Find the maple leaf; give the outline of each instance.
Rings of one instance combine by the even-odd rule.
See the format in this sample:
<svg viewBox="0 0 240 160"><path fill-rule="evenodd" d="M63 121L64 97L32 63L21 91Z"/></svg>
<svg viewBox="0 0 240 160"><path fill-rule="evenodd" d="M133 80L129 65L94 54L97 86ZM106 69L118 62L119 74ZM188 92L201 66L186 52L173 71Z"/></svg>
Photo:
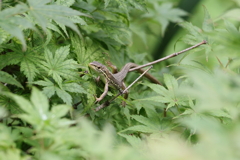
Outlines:
<svg viewBox="0 0 240 160"><path fill-rule="evenodd" d="M30 48L30 46L26 52L25 50L25 52L18 48L14 48L16 49L10 48L15 52L10 52L0 58L0 68L2 68L8 65L19 64L20 64L20 69L24 74L27 78L29 82L32 82L34 79L37 73L39 73L39 71L37 68L38 65L42 58L41 54L40 53L43 47L41 46L37 46L39 47Z"/></svg>
<svg viewBox="0 0 240 160"><path fill-rule="evenodd" d="M19 16L25 13L28 9L27 5L23 4L19 4L14 7L5 9L0 12L0 27L13 36L19 39L23 46L24 51L26 48L26 43L24 38L23 29L24 28L34 28L33 25L22 16Z"/></svg>
<svg viewBox="0 0 240 160"><path fill-rule="evenodd" d="M161 30L162 35L164 35L164 33L167 27L170 22L179 23L177 22L181 22L184 20L180 17L188 14L184 11L178 8L173 8L173 5L170 3L164 3L161 5L160 5L156 2L154 5L153 9L151 9L150 8L149 13L143 15L143 17L150 18L151 18L160 23L162 27Z"/></svg>
<svg viewBox="0 0 240 160"><path fill-rule="evenodd" d="M54 55L50 50L46 48L45 51L45 60L40 63L43 64L39 66L43 69L43 70L47 72L47 74L53 78L58 84L61 88L61 86L63 79L64 78L69 80L73 80L78 78L77 67L77 62L72 59L66 59L69 53L69 46L64 46L66 47L61 47L57 50L56 51Z"/></svg>
<svg viewBox="0 0 240 160"><path fill-rule="evenodd" d="M179 25L188 31L188 34L182 38L183 41L188 44L193 45L202 41L202 40L206 40L208 44L209 45L204 45L195 49L195 51L199 51L200 50L205 49L206 60L208 61L208 56L212 50L212 46L213 42L210 36L209 37L209 33L213 32L215 30L214 28L214 24L206 8L204 6L204 20L202 24L202 28L195 26L192 23L188 22L183 22ZM218 39L223 39L222 37ZM222 36L222 33L221 34Z"/></svg>
<svg viewBox="0 0 240 160"><path fill-rule="evenodd" d="M1 82L14 85L23 89L23 86L20 84L22 83L20 83L14 78L9 74L6 72L0 71L0 82Z"/></svg>
<svg viewBox="0 0 240 160"><path fill-rule="evenodd" d="M141 99L139 100L156 101L154 102L168 103L167 108L168 109L176 105L185 105L188 100L186 97L182 96L178 94L177 95L178 84L177 80L172 76L168 74L164 74L164 81L167 87L167 88L164 87L160 85L152 84L145 84L148 86L155 92L159 95L147 98Z"/></svg>
<svg viewBox="0 0 240 160"><path fill-rule="evenodd" d="M43 79L45 80L42 80L38 81L32 83L37 85L44 86L43 89L43 93L49 98L50 98L56 93L66 104L71 105L72 103L72 96L68 93L82 93L87 94L87 93L83 87L76 83L68 83L64 82L61 84L62 88L59 87L53 83L53 82L46 78Z"/></svg>
<svg viewBox="0 0 240 160"><path fill-rule="evenodd" d="M130 131L134 131L153 134L160 135L158 134L163 135L169 132L174 126L169 123L169 121L161 117L161 114L157 113L155 109L145 108L145 109L147 116L147 117L140 115L132 115L131 117L136 120L136 121L140 123L139 125L134 125L123 130L120 132Z"/></svg>
<svg viewBox="0 0 240 160"><path fill-rule="evenodd" d="M79 34L80 34L78 29L77 27L69 17L76 16L87 16L87 15L78 11L72 9L68 7L54 4L47 4L51 2L51 0L41 0L43 1L28 0L28 1L30 8L29 12L31 16L35 18L37 23L45 30L50 20L54 20L56 23L60 25L60 27L67 26L74 30L75 31Z"/></svg>

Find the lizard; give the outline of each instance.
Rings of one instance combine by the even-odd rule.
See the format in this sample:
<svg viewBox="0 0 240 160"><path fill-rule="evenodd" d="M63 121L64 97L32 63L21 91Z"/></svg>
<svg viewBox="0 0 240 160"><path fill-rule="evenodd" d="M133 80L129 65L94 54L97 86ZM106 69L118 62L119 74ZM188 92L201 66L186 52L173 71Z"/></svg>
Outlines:
<svg viewBox="0 0 240 160"><path fill-rule="evenodd" d="M203 44L206 44L207 42L208 41L204 40L203 41L195 45L183 50L179 52L177 52L162 58L146 64L142 65L138 65L134 63L131 63L131 62L124 65L120 72L116 73L111 73L107 67L99 62L96 61L89 63L89 67L93 69L95 71L99 73L100 73L100 77L105 83L104 91L100 97L98 99L96 96L96 102L98 102L102 100L107 94L109 86L112 86L119 90L120 93L123 93L122 92L126 87L124 83L124 79L128 73L129 72L136 70L137 70L142 73L145 71L142 69L141 68L155 64L165 60L176 56L199 46ZM150 80L153 82L161 85L161 83L154 77L148 73L147 73L143 76L145 76Z"/></svg>
<svg viewBox="0 0 240 160"><path fill-rule="evenodd" d="M120 71L116 73L112 73L107 67L99 62L95 61L90 63L89 62L89 67L93 69L95 71L99 73L100 73L100 78L105 84L104 91L100 97L98 99L96 96L96 102L98 102L102 100L107 94L108 90L109 87L113 87L117 89L121 94L123 91L126 87L124 83L124 80L129 71L129 69L133 68L138 67L138 65L134 63L131 63L131 62L124 65L124 66ZM155 77L154 78L151 74L147 73L145 75L148 79L154 83L162 85L161 84ZM138 69L139 72L143 74L144 70L140 68L141 69ZM127 98L127 94L126 93L124 97L125 99ZM115 70L114 72L116 72Z"/></svg>

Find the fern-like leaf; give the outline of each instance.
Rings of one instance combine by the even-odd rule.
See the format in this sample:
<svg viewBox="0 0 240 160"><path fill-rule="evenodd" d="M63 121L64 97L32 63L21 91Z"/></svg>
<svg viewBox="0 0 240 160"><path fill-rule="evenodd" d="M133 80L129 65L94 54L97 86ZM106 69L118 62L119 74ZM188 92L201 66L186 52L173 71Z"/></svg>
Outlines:
<svg viewBox="0 0 240 160"><path fill-rule="evenodd" d="M184 22L179 25L186 29L189 33L183 39L184 42L188 44L193 45L200 42L204 40L207 40L208 44L194 49L195 52L203 49L203 48L205 49L206 59L207 60L208 60L208 56L211 51L212 51L212 47L211 47L213 43L211 39L209 37L209 32L213 32L214 30L214 25L209 13L208 12L206 8L204 6L204 20L202 24L202 29L196 26L195 26L188 22ZM222 36L221 39L223 39Z"/></svg>
<svg viewBox="0 0 240 160"><path fill-rule="evenodd" d="M39 71L37 68L37 66L42 58L41 54L42 46L37 46L39 47L30 48L25 52L24 53L21 49L19 50L15 49L14 52L10 52L5 55L0 57L1 62L0 63L0 68L2 68L8 65L19 64L20 62L20 69L28 79L29 82L32 82L34 79L37 73L39 73Z"/></svg>
<svg viewBox="0 0 240 160"><path fill-rule="evenodd" d="M145 84L148 86L159 95L151 97L150 97L142 99L139 100L156 101L154 102L168 103L167 109L172 107L176 105L185 105L187 100L189 99L187 99L181 95L177 94L178 84L177 80L172 76L168 74L164 74L164 81L167 87L167 89L162 86L154 84Z"/></svg>
<svg viewBox="0 0 240 160"><path fill-rule="evenodd" d="M109 0L105 0L104 3L105 1L105 7L107 7L109 3L113 2L116 6L117 3L117 6L121 9L123 9L121 10L127 14L127 17L129 12L130 12L130 9L135 8L141 10L146 10L145 3L147 1L143 0L115 0L110 2Z"/></svg>
<svg viewBox="0 0 240 160"><path fill-rule="evenodd" d="M23 17L21 16L20 15L25 13L28 9L27 5L23 4L19 4L14 7L8 8L0 12L0 27L6 31L13 36L18 38L22 44L24 51L26 48L26 44L23 33L23 28L34 28L32 24Z"/></svg>
<svg viewBox="0 0 240 160"><path fill-rule="evenodd" d="M46 73L50 76L57 82L60 87L64 78L70 80L76 79L78 78L77 67L77 62L72 59L66 59L69 53L69 46L64 46L66 47L61 47L53 54L50 50L46 49L45 50L45 60L40 63L43 64L39 66L42 68L43 68Z"/></svg>
<svg viewBox="0 0 240 160"><path fill-rule="evenodd" d="M68 26L79 34L80 34L79 31L76 26L68 17L75 16L86 16L86 14L80 12L72 9L68 7L54 4L47 4L51 2L50 0L35 1L36 0L28 0L29 5L31 9L32 10L29 10L30 15L34 17L39 25L40 25L45 31L50 20L54 20L57 24L61 24L62 27Z"/></svg>
<svg viewBox="0 0 240 160"><path fill-rule="evenodd" d="M104 21L99 23L99 25L101 29L97 32L91 34L91 36L92 36L102 42L109 46L115 46L113 47L130 44L132 39L131 40L131 35L129 31L130 31L124 23L116 21L110 20L106 20Z"/></svg>
<svg viewBox="0 0 240 160"><path fill-rule="evenodd" d="M145 117L140 115L132 115L131 117L136 120L136 121L140 123L140 125L136 125L129 127L122 131L120 132L130 131L134 131L146 133L155 134L160 134L170 131L172 127L168 125L165 124L170 122L165 120L161 118L161 114L151 114L147 116L149 117ZM154 112L156 112L155 109Z"/></svg>
<svg viewBox="0 0 240 160"><path fill-rule="evenodd" d="M49 98L50 98L56 93L66 104L71 105L72 103L72 96L67 92L74 93L82 93L87 94L87 93L84 88L83 88L79 85L76 83L65 83L61 84L62 88L60 88L54 84L54 83L49 80L45 78L44 81L42 80L34 82L32 83L42 86L44 86L43 91L44 94Z"/></svg>
<svg viewBox="0 0 240 160"><path fill-rule="evenodd" d="M83 66L87 66L89 62L96 61L99 59L103 56L102 52L104 51L99 44L95 42L89 41L86 39L85 41L78 36L78 35L71 33L70 32L70 37L74 53L76 54L78 63L82 65Z"/></svg>

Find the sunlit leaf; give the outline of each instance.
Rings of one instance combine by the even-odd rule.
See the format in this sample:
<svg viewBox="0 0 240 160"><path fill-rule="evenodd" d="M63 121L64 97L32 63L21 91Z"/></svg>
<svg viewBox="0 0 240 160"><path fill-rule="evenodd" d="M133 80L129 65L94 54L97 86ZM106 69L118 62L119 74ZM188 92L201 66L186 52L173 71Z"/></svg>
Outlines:
<svg viewBox="0 0 240 160"><path fill-rule="evenodd" d="M40 116L43 120L47 119L49 108L48 100L47 98L42 92L35 88L33 88L32 91L31 98L30 98L36 110Z"/></svg>
<svg viewBox="0 0 240 160"><path fill-rule="evenodd" d="M60 118L66 115L70 108L69 106L65 105L56 105L58 106L53 106L51 110L52 117L55 118Z"/></svg>

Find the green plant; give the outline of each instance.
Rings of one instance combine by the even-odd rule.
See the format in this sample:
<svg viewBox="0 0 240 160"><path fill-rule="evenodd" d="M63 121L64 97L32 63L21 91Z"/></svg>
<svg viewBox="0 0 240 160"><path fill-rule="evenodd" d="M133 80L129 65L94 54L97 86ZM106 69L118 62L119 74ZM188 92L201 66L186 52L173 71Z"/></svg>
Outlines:
<svg viewBox="0 0 240 160"><path fill-rule="evenodd" d="M164 1L124 0L110 1L86 0L54 1L46 0L37 2L33 0L17 1L8 0L1 2L0 23L0 127L0 159L72 159L165 159L169 160L184 159L239 159L239 136L240 132L239 119L239 91L240 87L239 70L239 37L238 20L235 15L239 13L239 1L220 1L228 7L225 12L219 13L220 17L212 19L210 14L215 8L211 5L212 1L203 1L204 6L199 13L203 19L192 13L201 25L185 21L181 18L187 14L177 6L178 0ZM126 107L121 106L122 97L120 96L107 107L97 112L93 111L99 104L94 103L94 95L99 95L103 90L104 85L100 82L96 84L92 73L88 72L88 64L93 61L99 61L105 65L108 60L119 67L130 61L140 64L152 61L151 51L155 42L153 37L157 35L167 36L165 33L170 22L174 22L183 28L181 36L177 35L172 41L192 45L207 39L209 43L168 61L170 65L166 67L166 63L156 64L150 72L162 82L163 86L152 84L144 80L136 84L131 88ZM118 93L111 89L101 103L112 98ZM125 84L129 84L137 77L136 73L129 73Z"/></svg>

